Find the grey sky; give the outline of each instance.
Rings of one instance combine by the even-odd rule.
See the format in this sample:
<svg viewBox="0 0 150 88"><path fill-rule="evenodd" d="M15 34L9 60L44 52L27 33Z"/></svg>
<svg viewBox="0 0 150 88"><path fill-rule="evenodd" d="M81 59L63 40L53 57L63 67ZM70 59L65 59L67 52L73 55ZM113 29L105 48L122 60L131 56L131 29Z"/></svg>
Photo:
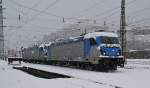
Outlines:
<svg viewBox="0 0 150 88"><path fill-rule="evenodd" d="M51 33L51 32L60 30L61 26L63 25L62 18L64 17L66 22L72 22L76 20L77 18L84 17L91 19L96 19L99 24L102 25L105 20L107 24L107 25L116 24L114 25L119 25L120 13L120 4L121 0L3 0L3 5L6 9L4 12L4 16L8 19L4 20L4 25L9 26L5 28L4 27L5 33L5 37L6 47L9 48L14 48L22 46L26 46L29 45L35 41L42 38L44 34L46 34ZM146 20L142 21L142 19L146 19L148 18L150 19L150 0L126 0L126 8L127 6L126 12L127 18L127 22L131 24L131 23L139 25L140 24L141 25L146 24L144 25L149 25L149 20ZM18 17L20 13L21 19L19 22Z"/></svg>

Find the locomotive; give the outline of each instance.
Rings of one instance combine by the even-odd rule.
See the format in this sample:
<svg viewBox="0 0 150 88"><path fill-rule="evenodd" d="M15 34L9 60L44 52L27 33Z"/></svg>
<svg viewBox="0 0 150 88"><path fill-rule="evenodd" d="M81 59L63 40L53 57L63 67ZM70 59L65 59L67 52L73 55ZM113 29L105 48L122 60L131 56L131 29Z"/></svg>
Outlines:
<svg viewBox="0 0 150 88"><path fill-rule="evenodd" d="M87 33L87 34L75 37L71 37L67 39L57 39L57 41L48 43L49 44L42 44L39 46L35 45L31 47L27 48L24 48L22 51L23 60L25 61L32 62L44 63L47 64L65 66L73 66L90 70L101 70L99 69L108 70L117 70L117 66L124 67L124 63L125 61L123 55L122 57L122 52L121 47L119 41L118 35L116 33L108 32L93 32L91 33Z"/></svg>

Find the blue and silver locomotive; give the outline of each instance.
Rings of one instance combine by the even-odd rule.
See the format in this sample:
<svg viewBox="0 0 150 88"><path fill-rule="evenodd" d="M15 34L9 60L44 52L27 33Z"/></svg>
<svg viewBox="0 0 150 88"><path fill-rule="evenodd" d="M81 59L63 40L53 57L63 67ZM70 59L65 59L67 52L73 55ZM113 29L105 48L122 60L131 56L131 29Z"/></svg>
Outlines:
<svg viewBox="0 0 150 88"><path fill-rule="evenodd" d="M23 54L24 60L37 61L45 62L45 63L58 65L65 66L75 66L81 68L89 69L92 70L97 69L112 70L116 70L117 68L117 66L123 67L124 65L124 58L122 55L121 48L118 37L116 33L108 32L92 32L94 33L89 33L81 36L75 37L71 37L67 39L61 39L57 41L53 42L51 42L48 44L43 44L40 46L33 46L36 48L30 48L24 49ZM37 58L32 58L35 57Z"/></svg>

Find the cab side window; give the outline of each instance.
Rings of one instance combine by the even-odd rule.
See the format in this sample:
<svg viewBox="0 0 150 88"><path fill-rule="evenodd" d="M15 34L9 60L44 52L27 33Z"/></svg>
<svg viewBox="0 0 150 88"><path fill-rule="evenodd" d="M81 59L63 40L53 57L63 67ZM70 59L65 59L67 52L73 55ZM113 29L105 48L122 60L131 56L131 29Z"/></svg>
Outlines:
<svg viewBox="0 0 150 88"><path fill-rule="evenodd" d="M96 42L94 38L90 38L90 45L92 46L96 45Z"/></svg>

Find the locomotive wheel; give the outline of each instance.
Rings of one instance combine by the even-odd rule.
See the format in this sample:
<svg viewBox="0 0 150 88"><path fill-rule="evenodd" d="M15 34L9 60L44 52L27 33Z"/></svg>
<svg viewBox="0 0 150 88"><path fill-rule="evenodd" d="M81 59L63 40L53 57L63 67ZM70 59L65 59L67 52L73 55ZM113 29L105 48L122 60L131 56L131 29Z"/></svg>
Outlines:
<svg viewBox="0 0 150 88"><path fill-rule="evenodd" d="M111 70L117 70L117 64L116 66L115 64L111 66Z"/></svg>
<svg viewBox="0 0 150 88"><path fill-rule="evenodd" d="M93 66L91 65L87 65L86 64L85 69L88 70L92 71L93 70Z"/></svg>
<svg viewBox="0 0 150 88"><path fill-rule="evenodd" d="M124 66L124 64L120 64L120 67L123 68Z"/></svg>
<svg viewBox="0 0 150 88"><path fill-rule="evenodd" d="M81 65L80 68L81 69L85 69L87 67L85 65Z"/></svg>

